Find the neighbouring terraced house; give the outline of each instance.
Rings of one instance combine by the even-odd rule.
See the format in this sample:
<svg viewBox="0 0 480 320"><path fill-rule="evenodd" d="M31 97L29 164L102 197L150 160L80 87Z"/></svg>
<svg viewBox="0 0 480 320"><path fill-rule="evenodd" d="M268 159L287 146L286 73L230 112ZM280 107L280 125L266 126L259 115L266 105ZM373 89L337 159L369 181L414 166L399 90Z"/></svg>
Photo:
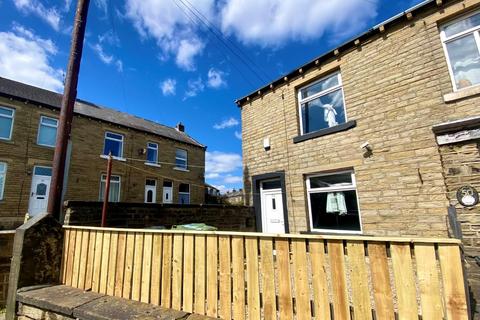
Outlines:
<svg viewBox="0 0 480 320"><path fill-rule="evenodd" d="M480 209L477 192L480 188L480 0L453 1L445 0L430 0L422 3L374 27L365 33L324 54L237 101L242 114L244 177L246 200L255 206L258 229L266 232L325 233L402 236L447 236L454 232L449 223L448 211L455 212L462 229L465 248L468 256L480 256ZM471 282L478 292L480 285L480 270L471 268L477 280Z"/></svg>
<svg viewBox="0 0 480 320"><path fill-rule="evenodd" d="M108 154L113 154L113 162L109 200L115 202L130 202L199 204L204 203L205 192L204 179L205 147L184 132L184 126L180 123L175 129L131 115L83 101L77 100L76 104L68 155L67 171L68 177L63 196L65 200L75 200L96 201L102 200L106 181L106 169ZM61 98L59 94L0 77L0 229L15 227L22 223L27 212L32 216L46 209L52 169L51 169L56 136Z"/></svg>

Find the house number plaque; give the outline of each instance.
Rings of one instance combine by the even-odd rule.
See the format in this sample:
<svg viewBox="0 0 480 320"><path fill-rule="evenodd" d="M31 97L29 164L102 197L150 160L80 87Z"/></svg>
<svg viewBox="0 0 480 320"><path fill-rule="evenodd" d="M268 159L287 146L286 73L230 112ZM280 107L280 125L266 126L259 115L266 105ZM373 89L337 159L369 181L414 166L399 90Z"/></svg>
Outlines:
<svg viewBox="0 0 480 320"><path fill-rule="evenodd" d="M464 187L460 187L457 191L457 199L461 205L462 205L466 207L471 207L477 205L479 201L479 195L476 189L470 186L462 186Z"/></svg>

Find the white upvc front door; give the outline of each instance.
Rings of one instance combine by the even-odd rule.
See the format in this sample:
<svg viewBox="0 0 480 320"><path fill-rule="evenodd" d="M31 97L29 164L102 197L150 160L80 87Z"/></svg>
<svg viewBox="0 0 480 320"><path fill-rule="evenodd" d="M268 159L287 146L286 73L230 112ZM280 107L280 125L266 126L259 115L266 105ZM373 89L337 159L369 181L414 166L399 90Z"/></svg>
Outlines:
<svg viewBox="0 0 480 320"><path fill-rule="evenodd" d="M29 203L29 209L28 211L30 216L34 216L46 211L48 202L48 198L50 189L51 177L51 167L42 167L36 166L33 173L31 189Z"/></svg>
<svg viewBox="0 0 480 320"><path fill-rule="evenodd" d="M261 200L262 222L262 231L265 233L285 233L285 228L284 213L283 202L282 189L270 189L268 190L261 190Z"/></svg>
<svg viewBox="0 0 480 320"><path fill-rule="evenodd" d="M163 190L163 203L172 203L173 201L173 188L171 187L165 187L164 185Z"/></svg>
<svg viewBox="0 0 480 320"><path fill-rule="evenodd" d="M156 186L148 185L146 185L145 188L145 203L156 203Z"/></svg>

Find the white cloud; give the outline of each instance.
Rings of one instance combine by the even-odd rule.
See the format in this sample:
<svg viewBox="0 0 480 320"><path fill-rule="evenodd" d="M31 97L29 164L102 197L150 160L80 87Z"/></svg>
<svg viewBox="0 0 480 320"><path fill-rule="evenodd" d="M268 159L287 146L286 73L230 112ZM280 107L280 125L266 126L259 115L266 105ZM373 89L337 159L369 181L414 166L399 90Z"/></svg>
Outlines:
<svg viewBox="0 0 480 320"><path fill-rule="evenodd" d="M120 40L117 35L116 33L115 33L111 30L99 35L98 36L99 43L103 44L106 43L106 44L118 47L120 46Z"/></svg>
<svg viewBox="0 0 480 320"><path fill-rule="evenodd" d="M33 14L37 16L43 20L51 26L54 30L59 31L60 27L60 22L61 20L60 15L56 8L47 8L40 2L36 0L13 0L16 8L25 14Z"/></svg>
<svg viewBox="0 0 480 320"><path fill-rule="evenodd" d="M174 79L167 79L162 82L161 81L160 87L164 96L175 95L176 91L176 80Z"/></svg>
<svg viewBox="0 0 480 320"><path fill-rule="evenodd" d="M97 44L91 45L92 50L97 54L97 55L102 62L108 65L112 65L113 64L116 68L118 72L123 72L123 62L112 55L106 53L103 47L100 43L95 43Z"/></svg>
<svg viewBox="0 0 480 320"><path fill-rule="evenodd" d="M234 153L228 153L217 151L211 152L206 152L206 175L218 174L217 178L224 174L230 174L235 171L242 168L242 159L241 155Z"/></svg>
<svg viewBox="0 0 480 320"><path fill-rule="evenodd" d="M228 184L236 184L241 183L243 182L243 178L240 176L227 175L224 179L223 181Z"/></svg>
<svg viewBox="0 0 480 320"><path fill-rule="evenodd" d="M63 71L52 66L50 61L52 57L57 54L57 49L54 43L48 39L43 39L35 35L32 31L28 30L21 26L17 25L9 32L0 32L0 75L4 77L26 83L35 86L59 92L63 91Z"/></svg>
<svg viewBox="0 0 480 320"><path fill-rule="evenodd" d="M242 140L242 136L241 132L237 131L235 131L235 134L234 132L236 138L240 140Z"/></svg>
<svg viewBox="0 0 480 320"><path fill-rule="evenodd" d="M233 117L229 117L231 118L225 120L218 124L214 124L213 128L218 130L232 127L237 126L239 125L239 121Z"/></svg>
<svg viewBox="0 0 480 320"><path fill-rule="evenodd" d="M219 88L227 85L227 83L225 79L224 80L225 74L223 71L212 68L210 68L208 72L208 79L207 83L209 87L214 88Z"/></svg>
<svg viewBox="0 0 480 320"><path fill-rule="evenodd" d="M64 11L68 12L70 9L72 0L65 0L65 2Z"/></svg>
<svg viewBox="0 0 480 320"><path fill-rule="evenodd" d="M205 45L196 34L197 26L192 24L187 15L187 9L181 4L184 2L171 1L149 0L126 0L125 9L125 16L132 21L134 26L142 38L154 38L161 51L160 57L169 57L174 56L178 66L186 70L195 70L194 59L202 52ZM214 17L215 0L190 0L189 2L198 10L210 20Z"/></svg>
<svg viewBox="0 0 480 320"><path fill-rule="evenodd" d="M199 93L203 91L205 87L201 78L199 78L195 80L189 80L187 84L187 89L184 96L183 100L185 100L189 98L197 96L198 94Z"/></svg>
<svg viewBox="0 0 480 320"><path fill-rule="evenodd" d="M106 16L108 12L107 0L95 0L94 2L95 4L104 14Z"/></svg>
<svg viewBox="0 0 480 320"><path fill-rule="evenodd" d="M241 42L248 44L257 44L263 47L271 46L276 47L290 40L297 41L302 41L320 38L326 31L333 32L335 38L343 38L361 31L365 28L368 22L377 15L378 0L367 1L363 0L330 0L326 1L312 0L229 0L224 2L220 15L222 30L227 33L234 33ZM297 8L302 8L301 14Z"/></svg>

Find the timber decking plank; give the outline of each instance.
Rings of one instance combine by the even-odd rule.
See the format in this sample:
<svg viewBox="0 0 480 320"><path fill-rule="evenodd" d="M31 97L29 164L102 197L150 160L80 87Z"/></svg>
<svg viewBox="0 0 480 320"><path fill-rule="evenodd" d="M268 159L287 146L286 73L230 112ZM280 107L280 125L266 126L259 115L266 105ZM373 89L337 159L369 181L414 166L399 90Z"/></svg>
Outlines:
<svg viewBox="0 0 480 320"><path fill-rule="evenodd" d="M275 245L277 257L277 265L278 287L279 292L278 297L278 304L279 310L280 320L293 319L293 312L292 289L291 283L290 264L290 245L288 239L278 239L275 241Z"/></svg>
<svg viewBox="0 0 480 320"><path fill-rule="evenodd" d="M101 231L96 231L95 249L94 264L93 272L92 285L92 291L95 292L99 292L100 288L100 281L101 265L102 259L103 237L103 232Z"/></svg>
<svg viewBox="0 0 480 320"><path fill-rule="evenodd" d="M92 285L93 269L95 253L95 248L96 232L94 231L90 231L89 236L88 254L87 259L86 272L86 276L84 288L87 291L92 289Z"/></svg>
<svg viewBox="0 0 480 320"><path fill-rule="evenodd" d="M115 281L116 267L118 239L118 232L112 232L111 236L110 245L109 264L108 268L107 285L107 289L106 294L112 296L114 295L115 291Z"/></svg>
<svg viewBox="0 0 480 320"><path fill-rule="evenodd" d="M254 319L260 319L260 290L259 286L258 253L258 237L246 237L245 240L246 257L247 293L247 298L248 316L249 320Z"/></svg>
<svg viewBox="0 0 480 320"><path fill-rule="evenodd" d="M244 252L244 237L234 236L232 238L232 262L233 290L233 319L238 320L245 320L245 275Z"/></svg>
<svg viewBox="0 0 480 320"><path fill-rule="evenodd" d="M417 270L417 276L420 294L422 313L422 320L434 320L443 318L443 308L440 287L440 281L438 276L435 249L434 244L415 244L414 248Z"/></svg>
<svg viewBox="0 0 480 320"><path fill-rule="evenodd" d="M141 279L143 254L144 238L144 233L135 233L135 248L133 264L132 285L131 299L136 301L140 301L141 295Z"/></svg>
<svg viewBox="0 0 480 320"><path fill-rule="evenodd" d="M261 272L262 276L262 290L263 312L263 317L266 319L276 319L277 316L276 311L276 304L275 281L275 275L273 257L273 239L260 239Z"/></svg>
<svg viewBox="0 0 480 320"><path fill-rule="evenodd" d="M61 282L62 284L66 284L67 270L68 257L69 249L70 236L71 230L67 229L66 228L64 235L64 243L62 253L61 272L62 273Z"/></svg>
<svg viewBox="0 0 480 320"><path fill-rule="evenodd" d="M160 303L161 278L162 270L162 245L163 239L161 234L154 234L153 238L152 261L152 272L151 287L150 300L152 304L159 305Z"/></svg>
<svg viewBox="0 0 480 320"><path fill-rule="evenodd" d="M77 288L78 288L79 271L80 265L80 258L82 246L82 242L83 236L84 231L80 230L78 231L77 231L75 248L74 259L72 274L72 279L71 286Z"/></svg>
<svg viewBox="0 0 480 320"><path fill-rule="evenodd" d="M102 258L100 274L100 284L99 293L106 294L107 288L108 269L109 261L109 256L111 241L111 232L104 232L103 235L103 239L102 254L101 252Z"/></svg>
<svg viewBox="0 0 480 320"><path fill-rule="evenodd" d="M161 297L161 306L165 308L171 308L171 294L172 260L172 234L165 234L163 240L162 264Z"/></svg>
<svg viewBox="0 0 480 320"><path fill-rule="evenodd" d="M204 235L195 236L195 283L194 290L195 288L194 299L194 312L204 316L205 313L205 288L206 268L205 264L206 254L206 245L205 243L206 239Z"/></svg>
<svg viewBox="0 0 480 320"><path fill-rule="evenodd" d="M194 235L184 235L184 243L183 282L183 311L191 313L193 312L193 303L194 285L193 287L194 279L194 269L195 271L194 262Z"/></svg>
<svg viewBox="0 0 480 320"><path fill-rule="evenodd" d="M391 244L390 250L391 250L392 261L398 304L398 317L400 320L407 319L414 319L418 318L418 310L417 305L415 281L410 249L410 244Z"/></svg>
<svg viewBox="0 0 480 320"><path fill-rule="evenodd" d="M311 261L313 294L315 319L327 320L331 319L330 311L329 296L327 272L327 263L325 255L325 247L324 240L310 240L309 245Z"/></svg>
<svg viewBox="0 0 480 320"><path fill-rule="evenodd" d="M87 264L89 245L89 233L91 233L87 230L82 231L82 244L80 258L78 281L77 287L83 290L85 289L86 270Z"/></svg>
<svg viewBox="0 0 480 320"><path fill-rule="evenodd" d="M132 291L132 284L133 268L135 248L135 233L131 232L128 232L126 241L125 266L124 278L122 294L122 298L130 299Z"/></svg>
<svg viewBox="0 0 480 320"><path fill-rule="evenodd" d="M150 303L150 290L151 274L152 252L153 238L153 234L145 234L144 237L143 256L142 269L141 292L141 296L140 301L146 303Z"/></svg>
<svg viewBox="0 0 480 320"><path fill-rule="evenodd" d="M82 231L79 231L75 230L75 231L72 230L71 234L70 232L69 249L67 262L66 269L66 285L71 286L72 286L72 277L73 273L74 265L75 247L77 246L76 242L77 234Z"/></svg>
<svg viewBox="0 0 480 320"><path fill-rule="evenodd" d="M218 301L218 239L216 235L207 236L207 251L206 258L207 262L206 283L207 283L206 288L207 292L206 293L206 316L217 317Z"/></svg>
<svg viewBox="0 0 480 320"><path fill-rule="evenodd" d="M172 273L172 308L178 310L182 310L182 283L183 261L183 234L174 234L173 237L173 250Z"/></svg>
<svg viewBox="0 0 480 320"><path fill-rule="evenodd" d="M329 240L327 245L328 249L328 253L330 260L330 265L333 294L333 311L335 319L350 319L350 314L346 273L344 251L343 241L337 240Z"/></svg>
<svg viewBox="0 0 480 320"><path fill-rule="evenodd" d="M126 249L126 238L127 236L125 232L120 232L118 235L118 245L116 261L115 276L114 292L114 296L118 297L122 297L123 291L122 293L124 278L125 263Z"/></svg>
<svg viewBox="0 0 480 320"><path fill-rule="evenodd" d="M368 254L369 256L372 280L373 294L375 302L375 310L377 319L394 320L395 318L394 310L392 289L390 285L390 275L386 248L386 244L381 242L372 242L368 244Z"/></svg>
<svg viewBox="0 0 480 320"><path fill-rule="evenodd" d="M372 314L370 297L369 282L366 263L364 245L364 241L347 241L347 250L350 275L350 279L354 314L355 319L372 319Z"/></svg>
<svg viewBox="0 0 480 320"><path fill-rule="evenodd" d="M308 270L307 260L306 239L292 239L292 249L294 272L295 300L296 299L296 320L311 319L311 313L310 296L308 278L309 277Z"/></svg>
<svg viewBox="0 0 480 320"><path fill-rule="evenodd" d="M438 251L442 275L447 319L468 319L468 314L466 302L466 298L461 259L460 250L458 245L451 245L443 244L438 246Z"/></svg>
<svg viewBox="0 0 480 320"><path fill-rule="evenodd" d="M219 311L218 313L220 318L226 320L231 320L231 286L231 253L230 246L231 244L230 237L226 236L219 236L219 295L220 293Z"/></svg>

